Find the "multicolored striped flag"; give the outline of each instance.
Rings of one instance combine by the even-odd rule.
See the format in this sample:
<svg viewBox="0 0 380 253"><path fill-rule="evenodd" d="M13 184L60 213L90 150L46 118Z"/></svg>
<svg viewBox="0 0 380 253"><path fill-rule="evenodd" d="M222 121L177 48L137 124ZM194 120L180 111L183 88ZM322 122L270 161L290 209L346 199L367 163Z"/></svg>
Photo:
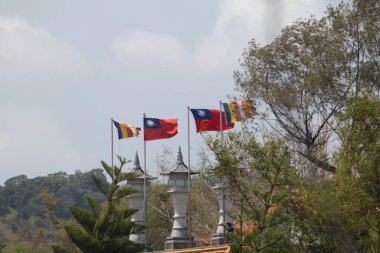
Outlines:
<svg viewBox="0 0 380 253"><path fill-rule="evenodd" d="M243 100L241 101L235 101L231 102L223 103L223 107L226 115L226 119L228 123L233 123L245 120L251 118L253 118L256 114L256 109L252 100Z"/></svg>
<svg viewBox="0 0 380 253"><path fill-rule="evenodd" d="M136 136L137 138L140 133L141 131L141 128L133 126L130 126L124 123L119 123L115 121L113 121L114 124L118 131L118 135L119 139L122 139Z"/></svg>

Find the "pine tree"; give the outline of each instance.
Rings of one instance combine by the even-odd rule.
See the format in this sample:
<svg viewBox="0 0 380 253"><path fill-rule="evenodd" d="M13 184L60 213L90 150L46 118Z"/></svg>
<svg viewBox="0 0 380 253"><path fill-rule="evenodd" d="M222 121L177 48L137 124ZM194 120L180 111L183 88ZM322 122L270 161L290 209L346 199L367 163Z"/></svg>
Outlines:
<svg viewBox="0 0 380 253"><path fill-rule="evenodd" d="M136 252L140 252L144 249L144 245L134 243L129 240L129 234L141 231L144 227L131 221L131 217L136 211L136 210L123 207L120 201L129 195L135 192L131 187L121 187L120 182L130 179L134 177L134 173L122 173L122 167L128 162L124 159L119 157L121 165L112 167L103 161L101 162L104 169L111 179L111 184L107 185L97 176L93 174L93 178L97 186L106 198L106 202L102 204L97 203L93 198L88 197L88 202L91 209L89 210L72 206L71 205L70 210L79 225L66 225L65 230L73 242L85 253L122 253L126 252L131 253ZM69 252L61 246L55 245L52 247L55 253Z"/></svg>

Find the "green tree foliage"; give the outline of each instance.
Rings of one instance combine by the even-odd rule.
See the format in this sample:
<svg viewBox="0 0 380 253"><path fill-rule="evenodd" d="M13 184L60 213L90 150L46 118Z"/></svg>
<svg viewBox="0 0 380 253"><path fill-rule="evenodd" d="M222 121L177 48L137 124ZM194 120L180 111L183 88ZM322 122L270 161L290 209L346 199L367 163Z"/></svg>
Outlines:
<svg viewBox="0 0 380 253"><path fill-rule="evenodd" d="M150 185L149 190L148 213L147 226L148 238L149 242L154 250L164 250L164 242L166 241L166 237L170 235L173 224L173 215L174 213L172 199L168 192L169 188L168 184L156 183Z"/></svg>
<svg viewBox="0 0 380 253"><path fill-rule="evenodd" d="M90 208L90 210L73 206L70 207L70 210L80 225L66 225L65 228L72 241L85 253L107 253L138 252L144 249L144 245L132 243L129 239L130 234L142 230L143 226L136 224L131 221L131 217L137 210L125 208L120 203L122 199L135 192L131 187L120 187L121 182L135 177L133 173L123 173L121 168L126 164L126 160L119 157L121 165L112 167L107 164L103 161L101 162L104 170L111 179L111 183L108 187L98 176L93 175L93 179L99 189L104 195L106 199L105 203L101 205L92 197L87 198ZM54 246L54 252L66 252L64 247Z"/></svg>
<svg viewBox="0 0 380 253"><path fill-rule="evenodd" d="M374 0L343 1L338 7L329 7L325 16L320 19L313 18L298 20L292 25L283 29L280 35L271 43L260 47L253 39L243 54L242 66L244 70L235 73L237 87L243 95L256 101L266 123L299 155L292 155L297 171L314 171L316 167L337 175L305 173L285 209L290 223L284 227L295 252L379 252L379 172L378 97L373 96L380 91L380 1Z"/></svg>
<svg viewBox="0 0 380 253"><path fill-rule="evenodd" d="M342 81L346 81L346 85L352 85L356 91L362 88L380 89L380 83L380 34L379 28L380 24L380 2L376 0L354 0L345 5L342 3L336 8L329 7L328 12L328 20L335 37L339 40L337 45L341 46L344 53L343 55L342 62L345 69Z"/></svg>
<svg viewBox="0 0 380 253"><path fill-rule="evenodd" d="M237 220L244 221L249 223L250 231L238 231L230 236L232 246L235 252L253 252L283 252L291 247L291 242L288 237L284 228L288 221L284 209L289 201L291 192L297 179L294 168L291 162L291 151L280 141L272 139L267 141L262 145L258 143L250 133L242 132L241 133L229 134L225 144L222 144L218 141L213 142L211 146L215 153L218 164L215 170L217 174L226 176L229 179L232 199L236 200L236 206L239 206L239 212L234 214Z"/></svg>
<svg viewBox="0 0 380 253"><path fill-rule="evenodd" d="M38 177L30 179L23 175L12 178L6 181L5 185L0 187L0 208L1 212L0 227L0 242L7 245L3 251L5 252L51 252L49 244L54 243L60 243L64 244L74 252L75 248L68 237L63 227L63 223L70 222L72 216L68 208L71 205L77 205L84 208L90 208L85 200L87 195L92 195L98 202L102 202L106 199L100 192L93 180L91 174L95 174L106 184L108 184L102 169L95 169L87 172L81 172L77 171L74 175L69 175L65 173L61 172L42 177ZM36 246L33 245L33 240L39 230L45 232L44 241ZM39 251L36 248L42 249Z"/></svg>
<svg viewBox="0 0 380 253"><path fill-rule="evenodd" d="M339 152L338 165L338 196L342 204L342 207L347 217L349 222L359 239L361 245L369 252L380 252L380 102L377 98L366 95L357 98L349 107L346 113L342 116L342 120L349 123L342 129L343 143Z"/></svg>
<svg viewBox="0 0 380 253"><path fill-rule="evenodd" d="M39 195L43 202L45 206L45 214L53 226L54 227L58 227L60 224L59 220L57 218L54 214L54 211L56 207L56 200L54 194L47 192L49 191L45 189L39 193Z"/></svg>
<svg viewBox="0 0 380 253"><path fill-rule="evenodd" d="M230 182L230 194L234 209L233 213L235 232L228 235L234 252L343 252L355 252L360 251L360 247L355 236L355 230L350 227L336 194L337 186L335 178L320 179L299 177L293 161L294 153L285 145L283 140L270 139L261 144L256 141L252 134L244 130L242 132L229 134L224 146L218 140L210 144L216 155L217 165L214 172L219 176L227 175Z"/></svg>
<svg viewBox="0 0 380 253"><path fill-rule="evenodd" d="M212 188L214 184L210 182L204 174L202 174L193 178L192 187L191 200L192 222L191 226L192 234L195 238L194 241L197 246L204 246L209 245L216 230L216 224L218 223L219 215L219 208L217 200L217 192Z"/></svg>
<svg viewBox="0 0 380 253"><path fill-rule="evenodd" d="M42 245L42 244L36 247L33 243L19 242L21 243L19 243L12 245L8 245L1 251L0 252L9 253L44 253L51 252L48 246L46 245Z"/></svg>
<svg viewBox="0 0 380 253"><path fill-rule="evenodd" d="M297 21L292 25L283 29L281 34L273 42L263 46L258 45L253 39L250 43L249 48L244 51L242 65L243 71L235 73L237 88L243 92L244 96L252 99L261 104L265 119L274 117L277 121L267 121L267 123L289 142L300 155L316 166L332 173L336 172L335 162L331 156L331 142L339 138L336 116L347 104L347 98L350 93L363 87L370 87L379 89L380 63L379 45L380 39L380 3L376 0L354 0L352 4L342 4L335 8L328 8L328 16L320 19L312 18ZM326 145L330 145L330 150L326 149Z"/></svg>
<svg viewBox="0 0 380 253"><path fill-rule="evenodd" d="M334 252L339 252L343 253L350 252L356 252L357 246L352 231L350 229L336 195L336 183L335 179L325 179L323 180L311 178L309 179L303 179L297 190L293 191L290 200L285 209L289 222L286 228L289 241L293 241L292 248L292 252L323 252L327 253Z"/></svg>
<svg viewBox="0 0 380 253"><path fill-rule="evenodd" d="M43 217L45 212L42 197L38 194L44 191L59 197L59 201L56 202L56 207L53 214L59 218L67 219L72 217L67 207L73 204L84 208L89 206L85 200L86 196L90 194L99 201L104 200L104 196L100 193L92 179L92 174L97 175L102 181L106 183L106 178L101 169L94 169L85 173L78 171L73 175L69 175L63 172L60 172L43 177L37 177L29 180L25 175L18 176L7 180L4 186L0 186L0 210L3 216L9 213L11 209L16 210L21 218L25 220L32 216Z"/></svg>
<svg viewBox="0 0 380 253"><path fill-rule="evenodd" d="M50 225L53 227L53 231L51 241L57 244L65 245L65 251L73 253L80 252L76 246L69 238L63 226L64 221L59 219L54 215L54 211L56 208L56 199L54 194L50 193L46 190L42 191L39 194L44 203L45 207L45 212L46 218L50 221ZM44 246L51 244L51 242L46 242ZM33 243L35 241L33 236ZM70 221L66 223L69 224ZM47 251L45 248L45 252Z"/></svg>

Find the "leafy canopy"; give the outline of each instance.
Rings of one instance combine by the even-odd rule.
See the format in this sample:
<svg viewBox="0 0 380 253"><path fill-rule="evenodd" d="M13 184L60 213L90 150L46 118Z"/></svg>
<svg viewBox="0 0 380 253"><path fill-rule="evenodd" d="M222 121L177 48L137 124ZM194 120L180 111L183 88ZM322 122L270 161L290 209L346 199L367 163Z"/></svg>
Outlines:
<svg viewBox="0 0 380 253"><path fill-rule="evenodd" d="M122 253L139 252L144 249L144 245L134 243L129 240L129 234L138 232L144 228L144 227L131 221L131 217L137 210L125 208L120 201L136 191L129 187L121 187L120 183L136 176L132 173L123 173L122 170L127 161L119 156L120 166L111 167L103 161L101 162L104 170L111 179L111 183L109 186L97 176L93 174L93 179L100 190L106 198L106 202L102 204L97 203L92 197L87 198L91 210L70 206L70 210L80 225L66 225L65 228L67 233L73 242L85 253ZM64 248L60 246L53 246L54 252L66 252Z"/></svg>

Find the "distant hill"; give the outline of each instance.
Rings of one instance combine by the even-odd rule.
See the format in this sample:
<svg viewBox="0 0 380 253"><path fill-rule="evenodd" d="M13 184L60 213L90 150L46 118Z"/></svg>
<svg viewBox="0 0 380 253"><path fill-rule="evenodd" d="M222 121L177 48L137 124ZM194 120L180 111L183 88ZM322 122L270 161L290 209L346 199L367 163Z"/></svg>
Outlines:
<svg viewBox="0 0 380 253"><path fill-rule="evenodd" d="M88 206L86 199L87 196L91 196L100 202L104 200L104 196L100 193L93 180L91 175L94 174L103 179L106 184L107 181L102 169L94 169L87 172L76 171L74 175L69 175L63 172L60 172L43 177L38 177L30 179L24 175L16 176L5 181L4 186L0 186L0 243L6 243L20 240L24 241L31 240L36 230L39 229L51 230L51 217L61 220L68 220L72 217L68 207L71 205L87 208ZM41 193L47 194L53 207L49 214L47 203L43 201Z"/></svg>

